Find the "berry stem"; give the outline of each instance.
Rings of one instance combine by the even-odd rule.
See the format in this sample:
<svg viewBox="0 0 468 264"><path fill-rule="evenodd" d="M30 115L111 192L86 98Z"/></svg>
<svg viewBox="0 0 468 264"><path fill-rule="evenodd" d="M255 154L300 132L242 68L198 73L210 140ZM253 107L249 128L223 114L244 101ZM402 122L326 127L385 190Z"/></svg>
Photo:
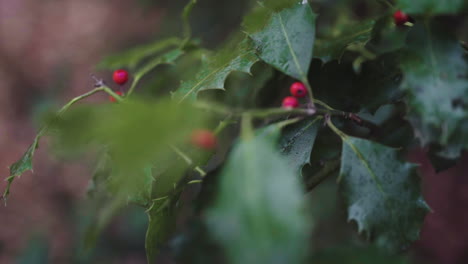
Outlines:
<svg viewBox="0 0 468 264"><path fill-rule="evenodd" d="M188 166L193 166L194 164L193 160L181 150L175 146L174 145L170 145L171 149L178 155L186 162ZM202 178L206 176L207 174L205 171L198 166L196 166L192 169L195 171L199 174Z"/></svg>
<svg viewBox="0 0 468 264"><path fill-rule="evenodd" d="M60 115L62 114L70 108L71 106L79 101L92 95L99 92L104 91L104 86L100 86L102 87L98 87L86 93L76 97L71 100L60 109L58 113Z"/></svg>
<svg viewBox="0 0 468 264"><path fill-rule="evenodd" d="M306 76L302 81L305 85L307 89L309 97L310 102L314 103L313 102L315 101L314 98L311 86Z"/></svg>
<svg viewBox="0 0 468 264"><path fill-rule="evenodd" d="M135 76L135 77L132 82L131 86L127 93L127 96L130 96L133 92L137 85L140 79L140 77L139 76Z"/></svg>
<svg viewBox="0 0 468 264"><path fill-rule="evenodd" d="M344 141L346 141L348 137L348 135L347 135L336 127L331 120L330 116L326 116L325 121L326 119L326 123L331 130L336 134Z"/></svg>
<svg viewBox="0 0 468 264"><path fill-rule="evenodd" d="M254 138L253 126L252 125L252 116L250 113L246 112L247 113L242 114L241 123L241 138L246 141Z"/></svg>

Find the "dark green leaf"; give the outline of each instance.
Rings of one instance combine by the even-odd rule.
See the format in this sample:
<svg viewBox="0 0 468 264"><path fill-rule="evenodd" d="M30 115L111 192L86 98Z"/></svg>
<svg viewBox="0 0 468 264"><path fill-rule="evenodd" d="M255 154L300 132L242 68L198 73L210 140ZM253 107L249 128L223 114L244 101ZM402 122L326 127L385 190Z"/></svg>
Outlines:
<svg viewBox="0 0 468 264"><path fill-rule="evenodd" d="M181 86L172 94L178 103L186 100L195 100L199 92L208 89L219 89L224 90L224 83L229 74L234 71L249 73L251 68L258 60L257 56L255 54L255 50L248 39L245 39L236 46L236 52L232 52L234 47L229 46L223 50L218 52L217 57L208 58L209 62L205 62L202 66L195 79L182 82Z"/></svg>
<svg viewBox="0 0 468 264"><path fill-rule="evenodd" d="M284 73L292 77L303 81L307 81L307 75L312 57L313 48L315 36L315 24L316 14L313 13L308 3L303 4L297 4L272 14L267 23L260 31L249 32L250 37L254 41L261 59Z"/></svg>
<svg viewBox="0 0 468 264"><path fill-rule="evenodd" d="M207 223L213 236L224 247L229 258L233 264L248 263L301 263L308 248L308 232L310 225L309 218L306 212L304 196L300 187L298 178L281 155L274 149L280 133L279 125L272 134L258 136L250 140L244 139L235 146L221 174L220 191L214 205L206 214Z"/></svg>
<svg viewBox="0 0 468 264"><path fill-rule="evenodd" d="M406 13L414 15L418 14L419 15L430 15L451 14L455 14L465 9L466 9L466 1L462 0L416 0L418 1L412 0L397 0L398 7L402 9Z"/></svg>
<svg viewBox="0 0 468 264"><path fill-rule="evenodd" d="M306 164L310 164L310 158L312 150L319 127L321 125L318 118L314 118L312 119L307 119L298 123L288 126L283 130L283 134L280 141L280 145L281 153L285 156L290 168L298 175L301 176L302 169Z"/></svg>
<svg viewBox="0 0 468 264"><path fill-rule="evenodd" d="M415 134L420 140L423 145L436 144L444 148L437 155L449 159L457 158L462 150L468 148L468 95L468 68L463 49L455 38L449 35L448 30L441 28L434 24L426 24L420 23L415 26L408 39L408 48L403 56L402 67L404 74L404 79L400 89L407 92L408 118L415 130Z"/></svg>
<svg viewBox="0 0 468 264"><path fill-rule="evenodd" d="M320 58L322 61L327 62L335 59L340 60L344 52L349 45L354 44L365 44L371 38L371 34L375 23L373 20L352 24L346 24L346 26L342 26L339 30L333 33L333 35L322 38L317 39L315 43L315 48L314 57Z"/></svg>
<svg viewBox="0 0 468 264"><path fill-rule="evenodd" d="M407 247L412 242L419 238L419 232L428 209L427 205L421 195L420 186L420 181L415 164L400 161L397 150L371 141L352 137L345 137L342 152L342 163L340 173L343 195L348 208L348 219L356 221L359 231L367 233L368 237L375 238L378 245L388 249L398 251Z"/></svg>

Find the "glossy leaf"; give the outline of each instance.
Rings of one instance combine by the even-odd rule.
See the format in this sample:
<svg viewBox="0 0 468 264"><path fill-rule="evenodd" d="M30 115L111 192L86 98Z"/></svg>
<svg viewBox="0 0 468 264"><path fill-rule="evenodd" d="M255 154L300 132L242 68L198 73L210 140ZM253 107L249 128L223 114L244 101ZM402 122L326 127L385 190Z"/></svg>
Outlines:
<svg viewBox="0 0 468 264"><path fill-rule="evenodd" d="M398 251L407 247L411 243L419 238L419 232L428 209L427 205L421 195L419 177L417 173L417 166L400 160L397 149L390 148L383 145L366 140L352 137L345 137L343 145L341 163L340 176L343 194L348 210L348 220L355 220L358 226L359 232L365 232L368 237L375 238L378 245L388 249Z"/></svg>
<svg viewBox="0 0 468 264"><path fill-rule="evenodd" d="M6 202L10 192L11 185L16 178L21 176L25 172L33 170L33 159L35 151L38 147L40 138L41 131L36 137L33 142L28 149L19 160L14 163L10 166L10 176L6 178L7 186L3 194L3 198Z"/></svg>
<svg viewBox="0 0 468 264"><path fill-rule="evenodd" d="M286 74L294 78L305 81L307 80L307 75L312 57L313 48L315 36L315 24L316 14L314 14L308 3L300 3L284 9L278 12L273 12L267 23L261 30L253 32L250 30L249 35L254 42L260 58L267 63Z"/></svg>
<svg viewBox="0 0 468 264"><path fill-rule="evenodd" d="M307 119L298 123L287 126L283 131L280 142L280 148L281 152L286 158L289 165L297 175L301 175L302 168L307 164L310 164L310 158L314 143L317 135L318 129L321 124L317 118L312 119Z"/></svg>
<svg viewBox="0 0 468 264"><path fill-rule="evenodd" d="M213 206L206 214L206 220L212 235L225 249L228 257L233 264L248 263L301 263L307 250L308 233L310 222L305 209L304 196L299 184L299 180L285 160L275 148L280 129L273 129L272 133L268 132L268 136L258 136L251 139L241 140L234 148L221 174L219 194Z"/></svg>
<svg viewBox="0 0 468 264"><path fill-rule="evenodd" d="M408 47L403 56L402 67L404 74L404 78L401 89L407 93L408 118L415 130L415 134L420 140L423 145L436 144L443 147L438 156L450 159L457 158L462 150L468 148L468 100L468 67L467 62L464 58L464 52L458 41L449 34L447 30L439 27L435 24L418 24L412 31L408 41Z"/></svg>
<svg viewBox="0 0 468 264"><path fill-rule="evenodd" d="M420 0L416 1L412 0L397 0L398 6L404 11L409 14L416 15L416 14L421 15L430 15L451 14L455 14L461 12L462 10L466 10L467 5L465 0L460 0Z"/></svg>
<svg viewBox="0 0 468 264"><path fill-rule="evenodd" d="M249 73L251 68L258 60L257 56L255 54L255 50L251 43L248 39L244 39L236 48L236 52L232 52L233 47L229 46L224 50L220 51L218 55L215 57L208 58L209 62L204 63L194 79L189 81L183 81L180 86L173 94L173 96L177 102L182 102L186 100L195 100L200 91L211 89L219 89L224 90L224 83L229 74L234 71Z"/></svg>

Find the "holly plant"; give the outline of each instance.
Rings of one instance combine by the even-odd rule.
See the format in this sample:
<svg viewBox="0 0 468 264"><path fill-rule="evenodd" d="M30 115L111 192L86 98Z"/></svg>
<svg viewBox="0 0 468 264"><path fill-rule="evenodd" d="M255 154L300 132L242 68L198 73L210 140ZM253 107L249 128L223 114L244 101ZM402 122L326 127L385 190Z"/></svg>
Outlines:
<svg viewBox="0 0 468 264"><path fill-rule="evenodd" d="M98 65L99 69L114 70L112 86L95 76L95 88L73 99L58 111L47 115L35 139L22 158L12 165L3 198L6 203L13 182L26 171L33 169L32 160L42 136L50 137L54 151L67 157L85 154L94 161L95 171L90 181L89 196L100 206L95 221L86 233L85 242L90 246L115 213L131 203L145 208L149 221L146 238L147 262L153 263L161 249L185 244L192 257L185 262L216 263L220 258L229 263L303 263L312 256L310 235L314 227L314 216L309 204L309 194L330 178L338 187L338 197L346 210L348 222L353 223L362 241L391 252L402 252L417 239L425 217L430 210L422 196L417 164L406 161L405 156L411 148L423 147L437 170L443 170L453 165L468 146L468 88L467 45L462 39L463 12L467 11L466 1L456 0L437 1L423 0L369 1L376 8L353 16L349 1L321 1L275 0L253 1L240 27L216 50L208 50L192 35L189 16L197 1L190 0L182 13L183 35L156 41L106 58ZM77 103L90 96L103 92L109 95L110 102L98 104ZM190 214L181 229L179 219Z"/></svg>

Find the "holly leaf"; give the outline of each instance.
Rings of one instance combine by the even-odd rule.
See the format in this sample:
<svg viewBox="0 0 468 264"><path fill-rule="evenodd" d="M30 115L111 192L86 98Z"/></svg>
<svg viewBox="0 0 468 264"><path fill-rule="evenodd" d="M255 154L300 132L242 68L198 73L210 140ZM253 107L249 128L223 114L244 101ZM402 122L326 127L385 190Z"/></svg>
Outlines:
<svg viewBox="0 0 468 264"><path fill-rule="evenodd" d="M296 4L291 7L285 8L278 12L273 11L268 19L266 25L257 31L249 31L249 37L253 40L258 51L258 54L261 59L275 68L292 77L307 82L307 75L312 57L313 48L315 36L315 24L316 14L314 14L309 4L306 2L300 4Z"/></svg>
<svg viewBox="0 0 468 264"><path fill-rule="evenodd" d="M236 52L233 52L233 47L231 45L219 52L217 56L209 58L209 63L205 61L202 67L193 80L187 81L183 81L178 89L172 94L178 103L187 100L195 100L200 91L211 89L219 89L224 90L225 81L229 74L234 71L244 72L250 74L250 68L259 60L255 54L255 50L250 40L246 38L235 47Z"/></svg>
<svg viewBox="0 0 468 264"><path fill-rule="evenodd" d="M421 23L415 26L408 38L408 46L403 56L401 66L404 73L404 78L400 88L407 93L406 101L408 109L407 118L415 130L415 134L420 140L422 145L434 144L443 147L437 155L447 159L453 159L458 157L463 149L468 148L468 101L468 68L463 49L457 40L448 33L449 31L439 27L434 23L425 25Z"/></svg>
<svg viewBox="0 0 468 264"><path fill-rule="evenodd" d="M148 57L155 55L164 50L178 45L183 41L177 38L170 38L163 40L159 40L152 43L140 46L124 52L109 56L102 60L97 66L98 69L108 69L127 68L131 70L135 69L138 64L143 60Z"/></svg>
<svg viewBox="0 0 468 264"><path fill-rule="evenodd" d="M371 36L375 22L374 20L370 20L352 24L347 23L346 26L339 27L338 31L333 32L333 35L322 38L318 38L315 42L315 48L314 57L320 58L322 61L327 62L333 60L340 60L343 54L348 46L354 44L364 44L368 42Z"/></svg>
<svg viewBox="0 0 468 264"><path fill-rule="evenodd" d="M26 151L21 158L10 166L10 176L6 178L7 185L3 194L2 198L6 201L9 195L11 186L14 180L19 177L24 173L28 171L33 171L33 159L35 151L38 147L41 134L40 132L35 138L33 142Z"/></svg>
<svg viewBox="0 0 468 264"><path fill-rule="evenodd" d="M170 201L166 198L155 201L152 205L147 211L148 219L148 227L146 235L145 246L147 257L147 264L154 263L157 256L161 247L168 239L170 235L173 231L175 227L175 222L173 209L166 204Z"/></svg>
<svg viewBox="0 0 468 264"><path fill-rule="evenodd" d="M429 209L421 194L419 177L417 173L417 165L401 161L397 150L371 141L352 137L345 137L342 150L340 177L343 194L348 210L348 220L355 220L358 226L359 232L365 232L367 236L375 238L378 245L388 249L397 251L407 247L411 243L419 238L419 232L426 214Z"/></svg>
<svg viewBox="0 0 468 264"><path fill-rule="evenodd" d="M241 139L234 148L220 176L220 183L218 196L212 208L206 212L206 221L212 235L225 249L228 257L234 264L249 263L301 263L308 248L308 233L310 221L306 213L304 195L297 177L276 148L276 144L281 131L277 128L274 133L267 136L259 136L249 139Z"/></svg>
<svg viewBox="0 0 468 264"><path fill-rule="evenodd" d="M466 8L466 1L462 0L446 0L442 1L438 0L420 0L416 1L412 0L398 0L397 2L399 7L405 12L414 15L432 15L451 14L455 14L467 9Z"/></svg>
<svg viewBox="0 0 468 264"><path fill-rule="evenodd" d="M310 159L312 150L320 123L318 118L314 118L312 119L307 119L292 125L286 127L283 131L280 142L280 148L281 152L286 158L290 166L297 175L302 175L302 169L306 164L310 164Z"/></svg>

